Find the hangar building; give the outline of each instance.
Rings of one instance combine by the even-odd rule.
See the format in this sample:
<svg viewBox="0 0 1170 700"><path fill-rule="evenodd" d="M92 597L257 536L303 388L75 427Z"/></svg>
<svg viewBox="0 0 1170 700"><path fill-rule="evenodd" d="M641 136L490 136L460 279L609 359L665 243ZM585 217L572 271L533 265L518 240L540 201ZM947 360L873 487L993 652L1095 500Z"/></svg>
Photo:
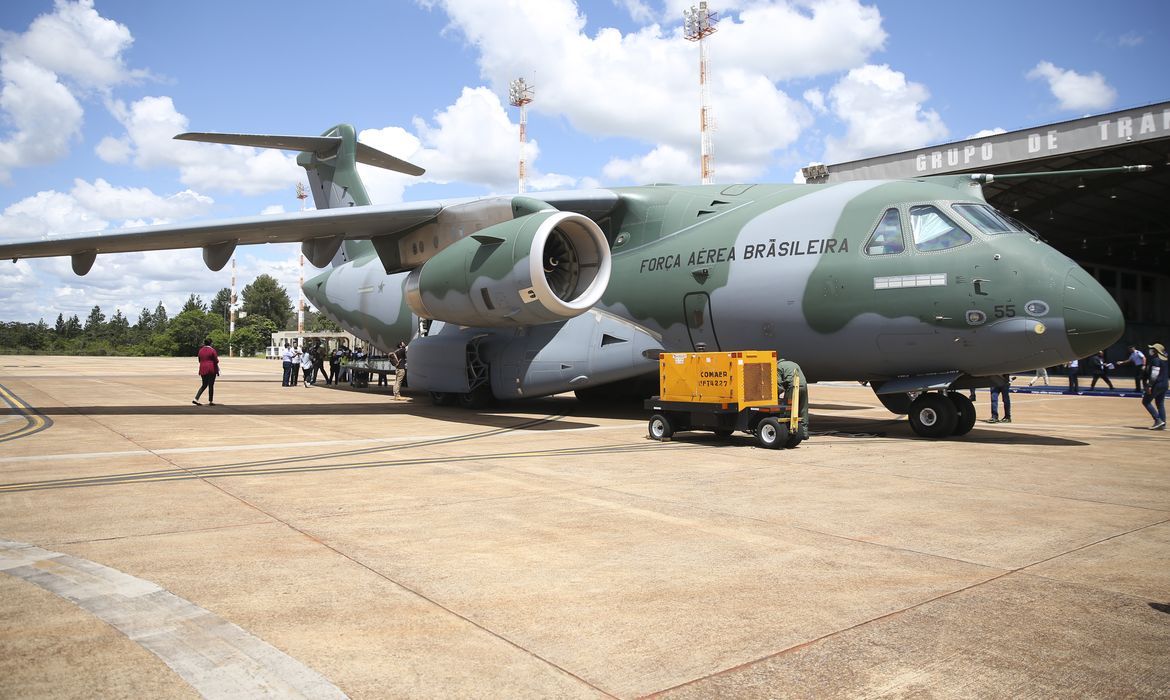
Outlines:
<svg viewBox="0 0 1170 700"><path fill-rule="evenodd" d="M836 182L861 179L904 179L943 174L980 173L994 174L1091 169L1143 164L1153 166L1149 172L1053 176L993 181L983 187L988 202L1037 231L1046 241L1079 263L1113 294L1126 316L1127 328L1121 344L1170 340L1170 181L1170 101L1135 108L856 161L806 169L810 182Z"/></svg>

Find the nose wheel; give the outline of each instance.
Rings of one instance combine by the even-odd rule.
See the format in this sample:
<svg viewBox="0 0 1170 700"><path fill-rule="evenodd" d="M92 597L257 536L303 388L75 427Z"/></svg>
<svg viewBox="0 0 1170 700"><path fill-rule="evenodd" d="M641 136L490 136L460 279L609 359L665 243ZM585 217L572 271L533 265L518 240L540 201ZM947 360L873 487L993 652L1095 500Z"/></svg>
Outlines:
<svg viewBox="0 0 1170 700"><path fill-rule="evenodd" d="M954 434L959 422L959 408L948 396L940 393L922 393L911 403L908 415L911 426L915 433L922 437L933 439L945 438ZM974 413L973 406L971 412L972 417Z"/></svg>

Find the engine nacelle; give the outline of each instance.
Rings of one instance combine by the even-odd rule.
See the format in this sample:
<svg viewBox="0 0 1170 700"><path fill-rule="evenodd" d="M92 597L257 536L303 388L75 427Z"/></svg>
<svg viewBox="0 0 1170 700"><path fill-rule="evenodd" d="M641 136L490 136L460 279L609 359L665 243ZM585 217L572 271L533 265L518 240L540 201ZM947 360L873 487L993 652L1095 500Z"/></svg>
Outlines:
<svg viewBox="0 0 1170 700"><path fill-rule="evenodd" d="M584 313L599 301L610 279L611 261L608 243L600 228L590 219L578 213L544 210L485 228L450 245L410 273L405 287L407 303L418 316L465 326L490 327L525 326L561 321Z"/></svg>

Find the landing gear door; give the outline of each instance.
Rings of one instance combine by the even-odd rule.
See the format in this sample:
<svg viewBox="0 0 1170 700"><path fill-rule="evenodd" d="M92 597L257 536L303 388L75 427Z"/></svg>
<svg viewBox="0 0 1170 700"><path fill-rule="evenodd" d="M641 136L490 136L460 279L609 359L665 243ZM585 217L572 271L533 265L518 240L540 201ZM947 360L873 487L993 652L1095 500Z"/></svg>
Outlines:
<svg viewBox="0 0 1170 700"><path fill-rule="evenodd" d="M684 310L689 335L693 348L697 351L701 348L706 351L720 351L711 313L711 305L709 295L704 292L685 294L684 301Z"/></svg>

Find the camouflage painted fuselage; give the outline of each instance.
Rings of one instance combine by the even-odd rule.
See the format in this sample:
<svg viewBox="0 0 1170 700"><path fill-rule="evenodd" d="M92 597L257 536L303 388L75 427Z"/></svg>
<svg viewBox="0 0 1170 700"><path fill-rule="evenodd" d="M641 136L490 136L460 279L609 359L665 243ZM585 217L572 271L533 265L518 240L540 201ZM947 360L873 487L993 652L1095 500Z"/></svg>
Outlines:
<svg viewBox="0 0 1170 700"><path fill-rule="evenodd" d="M1122 331L1122 313L1107 292L1070 259L1026 232L986 234L965 222L970 241L944 250L919 250L909 243L901 253L874 255L865 244L885 213L895 208L904 222L911 206L932 205L962 222L948 207L955 202L983 203L977 185L928 179L912 181L861 181L830 185L657 186L615 189L615 206L598 220L612 246L612 275L596 310L630 321L658 340L662 350L775 350L800 363L810 380L845 379L880 381L898 377L956 372L976 377L1022 371L1082 357L1115 341ZM305 285L313 304L353 332L386 349L415 335L418 323L402 297L405 274L386 275L373 252L337 267ZM524 332L494 330L498 342L526 342ZM626 376L654 369L651 361L634 361Z"/></svg>

